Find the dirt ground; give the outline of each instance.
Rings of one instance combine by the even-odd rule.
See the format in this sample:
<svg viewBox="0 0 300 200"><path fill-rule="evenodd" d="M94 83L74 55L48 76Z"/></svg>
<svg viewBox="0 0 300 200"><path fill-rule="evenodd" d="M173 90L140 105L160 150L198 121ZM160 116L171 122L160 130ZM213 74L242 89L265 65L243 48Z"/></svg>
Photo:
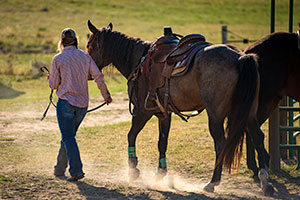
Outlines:
<svg viewBox="0 0 300 200"><path fill-rule="evenodd" d="M43 121L40 120L46 107L48 102L45 102L44 105L39 106L33 105L28 105L28 108L26 107L17 112L0 112L0 129L1 133L22 132L31 131L54 130L58 130L56 118L55 108L51 105L46 117ZM113 103L108 106L101 107L101 112L98 110L87 114L84 120L81 125L81 127L88 127L95 126L99 125L112 124L124 121L128 121L132 118L128 110L128 102L127 98L124 93L121 93L113 99ZM99 99L91 99L89 107L93 108L97 106L102 103ZM26 120L24 120L24 116L26 116ZM35 109L30 109L33 107ZM34 123L30 122L34 121Z"/></svg>
<svg viewBox="0 0 300 200"><path fill-rule="evenodd" d="M208 193L203 190L204 185L209 181L211 174L201 178L196 178L189 174L171 171L163 180L157 181L154 177L155 171L144 168L140 169L142 174L138 180L129 184L127 172L127 163L124 163L119 169L105 169L104 171L95 173L88 173L85 178L80 181L73 183L68 182L64 178L60 179L53 176L52 166L45 170L33 169L22 169L11 166L4 166L0 171L0 199L112 199L116 200L129 199L187 199L191 200L198 199L300 199L300 177L293 177L288 174L282 172L277 178L270 180L276 191L274 197L264 197L258 184L253 181L247 173L236 175L229 175L225 172L220 186L217 186L214 193ZM21 109L17 112L0 112L0 138L8 138L13 136L12 134L20 133L59 130L56 121L54 108L50 108L47 118L43 121L39 120L43 112L44 106L40 106L40 108L33 110L26 108ZM114 103L103 108L101 114L98 112L88 114L81 127L92 127L98 125L112 124L124 121L130 121L131 117L128 111L128 101L124 93L114 97ZM8 145L9 141L0 141L0 150ZM96 100L91 100L91 108L100 103ZM39 163L35 166L45 166ZM89 166L87 166L87 171L89 170Z"/></svg>

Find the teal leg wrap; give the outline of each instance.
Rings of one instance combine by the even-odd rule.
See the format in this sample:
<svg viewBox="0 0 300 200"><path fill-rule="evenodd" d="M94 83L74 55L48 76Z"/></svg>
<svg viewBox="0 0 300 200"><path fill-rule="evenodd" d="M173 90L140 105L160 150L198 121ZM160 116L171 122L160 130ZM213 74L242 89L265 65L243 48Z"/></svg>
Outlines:
<svg viewBox="0 0 300 200"><path fill-rule="evenodd" d="M166 158L161 158L159 161L159 167L162 168L166 168L167 167L166 162Z"/></svg>
<svg viewBox="0 0 300 200"><path fill-rule="evenodd" d="M136 148L134 147L128 147L128 156L129 158L136 157Z"/></svg>
<svg viewBox="0 0 300 200"><path fill-rule="evenodd" d="M158 179L162 179L167 173L167 171L166 158L162 158L160 159L159 160L159 165L157 169L157 173L156 175Z"/></svg>

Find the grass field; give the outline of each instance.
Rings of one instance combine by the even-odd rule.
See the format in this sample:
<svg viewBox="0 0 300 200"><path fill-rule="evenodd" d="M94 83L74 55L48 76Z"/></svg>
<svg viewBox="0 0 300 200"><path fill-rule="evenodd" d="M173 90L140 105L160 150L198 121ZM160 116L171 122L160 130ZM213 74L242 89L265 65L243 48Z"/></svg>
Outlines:
<svg viewBox="0 0 300 200"><path fill-rule="evenodd" d="M224 173L223 181L213 194L202 192L203 185L211 178L214 162L213 141L208 130L206 112L202 113L199 117L191 119L189 123L185 123L175 116L173 119L167 155L168 169L175 177L169 176L167 181L173 180L177 189L168 188L168 183L157 183L151 179L157 166L158 155L157 144L158 136L157 119L153 117L140 134L137 141L137 151L142 177L136 184L129 184L127 180L127 134L130 127L130 116L128 112L128 104L126 80L114 70L110 68L105 71L106 82L115 102L99 111L89 114L79 130L77 137L86 174L86 178L75 184L69 183L64 180L54 178L52 174L60 139L54 108L50 108L47 118L43 122L39 120L48 102L49 88L45 76L39 77L38 67L42 65L50 66L51 59L55 54L61 30L66 27L74 28L78 36L81 50L85 48L88 33L87 20L89 19L98 27L106 26L111 21L114 25L114 30L146 40L153 40L163 34L163 26L172 26L174 32L182 34L203 33L209 42L221 43L221 25L227 25L229 30L250 40L259 39L270 32L270 0L220 0L216 1L204 0L167 1L157 0L150 1L142 0L131 1L127 0L67 0L63 1L55 0L0 0L0 169L0 199L161 199L270 199L263 196L258 184L253 182L246 167L245 156L243 157L239 176ZM282 170L271 174L271 183L275 186L277 199L300 199L300 170L294 170L295 164L292 159L290 163L282 162ZM276 4L276 31L288 31L288 0L278 0ZM94 82L89 82L91 108L103 102ZM294 31L298 30L298 22L300 22L300 1L296 0L294 4ZM229 34L229 39L239 39L236 35ZM242 49L248 44L233 44ZM263 127L267 138L267 122Z"/></svg>
<svg viewBox="0 0 300 200"><path fill-rule="evenodd" d="M0 72L4 72L9 65L13 65L13 70L15 74L23 74L31 67L31 63L37 60L49 65L52 57L55 52L59 38L60 31L66 27L71 27L76 30L80 43L80 47L84 49L89 31L87 27L87 20L89 19L98 27L106 26L110 22L114 23L115 30L119 31L131 36L139 37L145 40L152 40L161 35L163 31L163 26L172 26L174 31L181 34L196 33L201 33L206 35L208 41L215 43L221 43L221 25L228 25L228 29L243 37L253 40L258 39L269 33L270 15L270 0L220 0L216 1L204 0L166 1L157 0L149 1L141 0L137 1L121 0L110 1L106 0L97 1L89 0L68 0L64 1L52 0L39 1L37 0L29 0L25 1L17 0L1 0L0 3L0 51L5 53L0 53ZM288 0L276 1L276 31L288 31ZM300 22L300 1L294 1L294 30L298 29L298 22ZM229 39L241 39L237 37L229 34ZM236 44L239 48L244 48L246 44Z"/></svg>

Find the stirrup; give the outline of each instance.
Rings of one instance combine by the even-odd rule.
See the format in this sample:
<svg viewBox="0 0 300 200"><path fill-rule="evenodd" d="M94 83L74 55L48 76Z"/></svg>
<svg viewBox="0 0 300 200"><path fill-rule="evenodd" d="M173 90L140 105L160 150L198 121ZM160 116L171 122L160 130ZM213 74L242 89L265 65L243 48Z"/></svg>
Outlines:
<svg viewBox="0 0 300 200"><path fill-rule="evenodd" d="M148 92L147 97L146 97L144 106L145 110L155 110L159 109L162 113L165 113L165 109L164 108L159 101L157 93L155 93L155 97L154 101L157 105L158 106L148 108L147 105L148 100L150 95L150 92Z"/></svg>
<svg viewBox="0 0 300 200"><path fill-rule="evenodd" d="M144 105L145 110L149 111L153 111L159 109L159 107L157 106L151 107L147 107L147 103L149 99L150 93L149 91L145 100ZM157 97L157 93L155 93L155 97L154 101L155 103L155 99L159 98Z"/></svg>

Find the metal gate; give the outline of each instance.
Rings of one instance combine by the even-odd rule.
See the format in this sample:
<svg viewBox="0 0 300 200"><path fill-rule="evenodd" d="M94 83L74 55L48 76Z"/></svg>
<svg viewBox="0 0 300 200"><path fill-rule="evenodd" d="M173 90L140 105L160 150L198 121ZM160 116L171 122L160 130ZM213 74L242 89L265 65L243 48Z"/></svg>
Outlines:
<svg viewBox="0 0 300 200"><path fill-rule="evenodd" d="M294 105L298 102L290 98L288 98L288 106L282 106L278 109L282 112L287 112L287 126L280 126L279 130L282 131L287 132L287 144L280 144L280 149L287 149L288 151L288 159L293 159L296 155L298 164L296 169L300 169L300 145L296 143L298 142L297 141L296 137L300 135L300 116L299 111L300 113L300 107ZM298 112L298 115L295 115L295 112Z"/></svg>

